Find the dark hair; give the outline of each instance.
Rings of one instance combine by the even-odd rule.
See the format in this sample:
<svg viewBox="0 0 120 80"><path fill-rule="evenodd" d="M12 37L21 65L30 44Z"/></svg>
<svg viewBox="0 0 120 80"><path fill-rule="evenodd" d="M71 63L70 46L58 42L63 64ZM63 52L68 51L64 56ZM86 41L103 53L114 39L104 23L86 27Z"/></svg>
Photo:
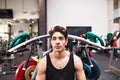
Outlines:
<svg viewBox="0 0 120 80"><path fill-rule="evenodd" d="M49 32L51 38L52 36L55 32L59 32L64 35L65 39L69 38L68 37L68 33L66 29L64 27L60 26L56 26L51 30Z"/></svg>

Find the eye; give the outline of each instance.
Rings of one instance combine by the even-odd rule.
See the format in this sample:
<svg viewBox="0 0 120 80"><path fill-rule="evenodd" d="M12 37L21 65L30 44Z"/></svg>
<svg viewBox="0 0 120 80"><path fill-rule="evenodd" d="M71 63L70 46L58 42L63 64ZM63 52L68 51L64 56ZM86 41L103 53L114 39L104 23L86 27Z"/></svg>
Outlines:
<svg viewBox="0 0 120 80"><path fill-rule="evenodd" d="M56 40L56 37L53 37L52 40Z"/></svg>
<svg viewBox="0 0 120 80"><path fill-rule="evenodd" d="M59 37L60 41L61 40L65 39L63 37Z"/></svg>

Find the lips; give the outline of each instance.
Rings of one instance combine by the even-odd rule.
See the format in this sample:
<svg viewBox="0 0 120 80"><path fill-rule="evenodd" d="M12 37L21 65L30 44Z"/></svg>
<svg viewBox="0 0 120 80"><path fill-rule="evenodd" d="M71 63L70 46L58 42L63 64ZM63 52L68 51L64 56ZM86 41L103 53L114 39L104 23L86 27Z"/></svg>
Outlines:
<svg viewBox="0 0 120 80"><path fill-rule="evenodd" d="M55 46L56 49L59 49L61 47L59 46Z"/></svg>

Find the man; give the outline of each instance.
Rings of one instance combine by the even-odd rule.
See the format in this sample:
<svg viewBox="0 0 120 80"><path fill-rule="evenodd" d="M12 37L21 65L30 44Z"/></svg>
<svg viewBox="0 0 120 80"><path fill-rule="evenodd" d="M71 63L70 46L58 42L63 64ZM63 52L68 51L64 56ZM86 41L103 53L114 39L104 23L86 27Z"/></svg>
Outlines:
<svg viewBox="0 0 120 80"><path fill-rule="evenodd" d="M76 77L76 80L86 80L85 74L84 73L83 66L82 62L80 58L74 54L71 53L65 49L66 44L67 46L68 40L68 34L66 29L61 26L55 26L53 30L50 31L50 41L52 48L52 52L51 52L40 60L37 67L37 71L38 71L37 73L36 80L75 80Z"/></svg>

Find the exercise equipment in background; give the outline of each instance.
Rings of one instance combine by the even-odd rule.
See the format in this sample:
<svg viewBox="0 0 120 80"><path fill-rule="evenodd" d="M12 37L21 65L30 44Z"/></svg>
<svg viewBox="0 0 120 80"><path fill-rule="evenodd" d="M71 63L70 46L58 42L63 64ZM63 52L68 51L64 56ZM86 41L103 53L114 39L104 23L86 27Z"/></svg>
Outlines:
<svg viewBox="0 0 120 80"><path fill-rule="evenodd" d="M30 39L30 35L27 33L21 33L17 35L10 43L9 48L11 48L25 41Z"/></svg>
<svg viewBox="0 0 120 80"><path fill-rule="evenodd" d="M98 44L99 42L100 44L100 45L104 46L105 45L103 39L96 34L92 32L88 32L84 34L83 33L83 37L86 39L90 39L89 40Z"/></svg>
<svg viewBox="0 0 120 80"><path fill-rule="evenodd" d="M29 49L28 54L29 52L29 54L26 60L22 61L18 67L16 72L15 75L15 80L31 80L32 75L33 73L36 69L37 64L39 60L42 56L43 55L42 48L42 41L38 41L40 40L36 41L35 42L37 46L37 48L39 51L38 55L33 57L31 54L32 54L32 49Z"/></svg>
<svg viewBox="0 0 120 80"><path fill-rule="evenodd" d="M4 71L3 69L2 74L5 74L14 73L14 72L17 68L17 66L15 62L17 62L13 60L17 57L13 54L6 53L8 54L5 55L8 55L2 58L3 63L2 64L2 68L4 68ZM22 33L18 35L10 42L9 49L14 47L24 42L29 39L30 39L30 35L27 33ZM22 50L21 48L19 51Z"/></svg>
<svg viewBox="0 0 120 80"><path fill-rule="evenodd" d="M120 32L119 31L115 31L112 35L112 33L108 33L107 36L107 41L105 46L108 47L118 47L117 42L117 41L120 37ZM119 55L118 50L114 50L113 59L114 57L117 61L119 57ZM109 52L108 51L108 53L109 53Z"/></svg>
<svg viewBox="0 0 120 80"><path fill-rule="evenodd" d="M109 66L108 70L104 70L107 72L112 72L116 74L116 75L120 77L120 70L113 65L112 66L112 62L114 58L118 59L120 56L119 57L120 53L118 53L118 50L120 50L119 46L118 48L117 45L117 41L120 37L120 31L116 31L112 34L113 33L108 33L107 36L107 41L106 45L102 45L103 43L102 39L100 39L100 37L95 34L91 32L86 33L84 37L84 38L88 39L93 42L98 42L98 40L100 41L101 45L106 47L107 48L102 51L102 52L106 54L110 54ZM96 35L97 37L98 39L96 39Z"/></svg>
<svg viewBox="0 0 120 80"><path fill-rule="evenodd" d="M120 31L115 31L113 34L112 33L109 33L107 34L107 40L108 41L106 45L106 48L107 46L110 46L111 48L109 48L107 51L109 51L110 54L110 59L109 59L109 67L108 67L108 70L105 70L105 72L111 72L118 76L120 80L120 69L115 66L112 64L113 60L115 58L117 59L117 61L119 61L118 59L120 58L120 53L117 51L120 50L120 47L117 47L117 41L120 38ZM110 52L111 52L111 53ZM119 62L118 63L119 63Z"/></svg>

